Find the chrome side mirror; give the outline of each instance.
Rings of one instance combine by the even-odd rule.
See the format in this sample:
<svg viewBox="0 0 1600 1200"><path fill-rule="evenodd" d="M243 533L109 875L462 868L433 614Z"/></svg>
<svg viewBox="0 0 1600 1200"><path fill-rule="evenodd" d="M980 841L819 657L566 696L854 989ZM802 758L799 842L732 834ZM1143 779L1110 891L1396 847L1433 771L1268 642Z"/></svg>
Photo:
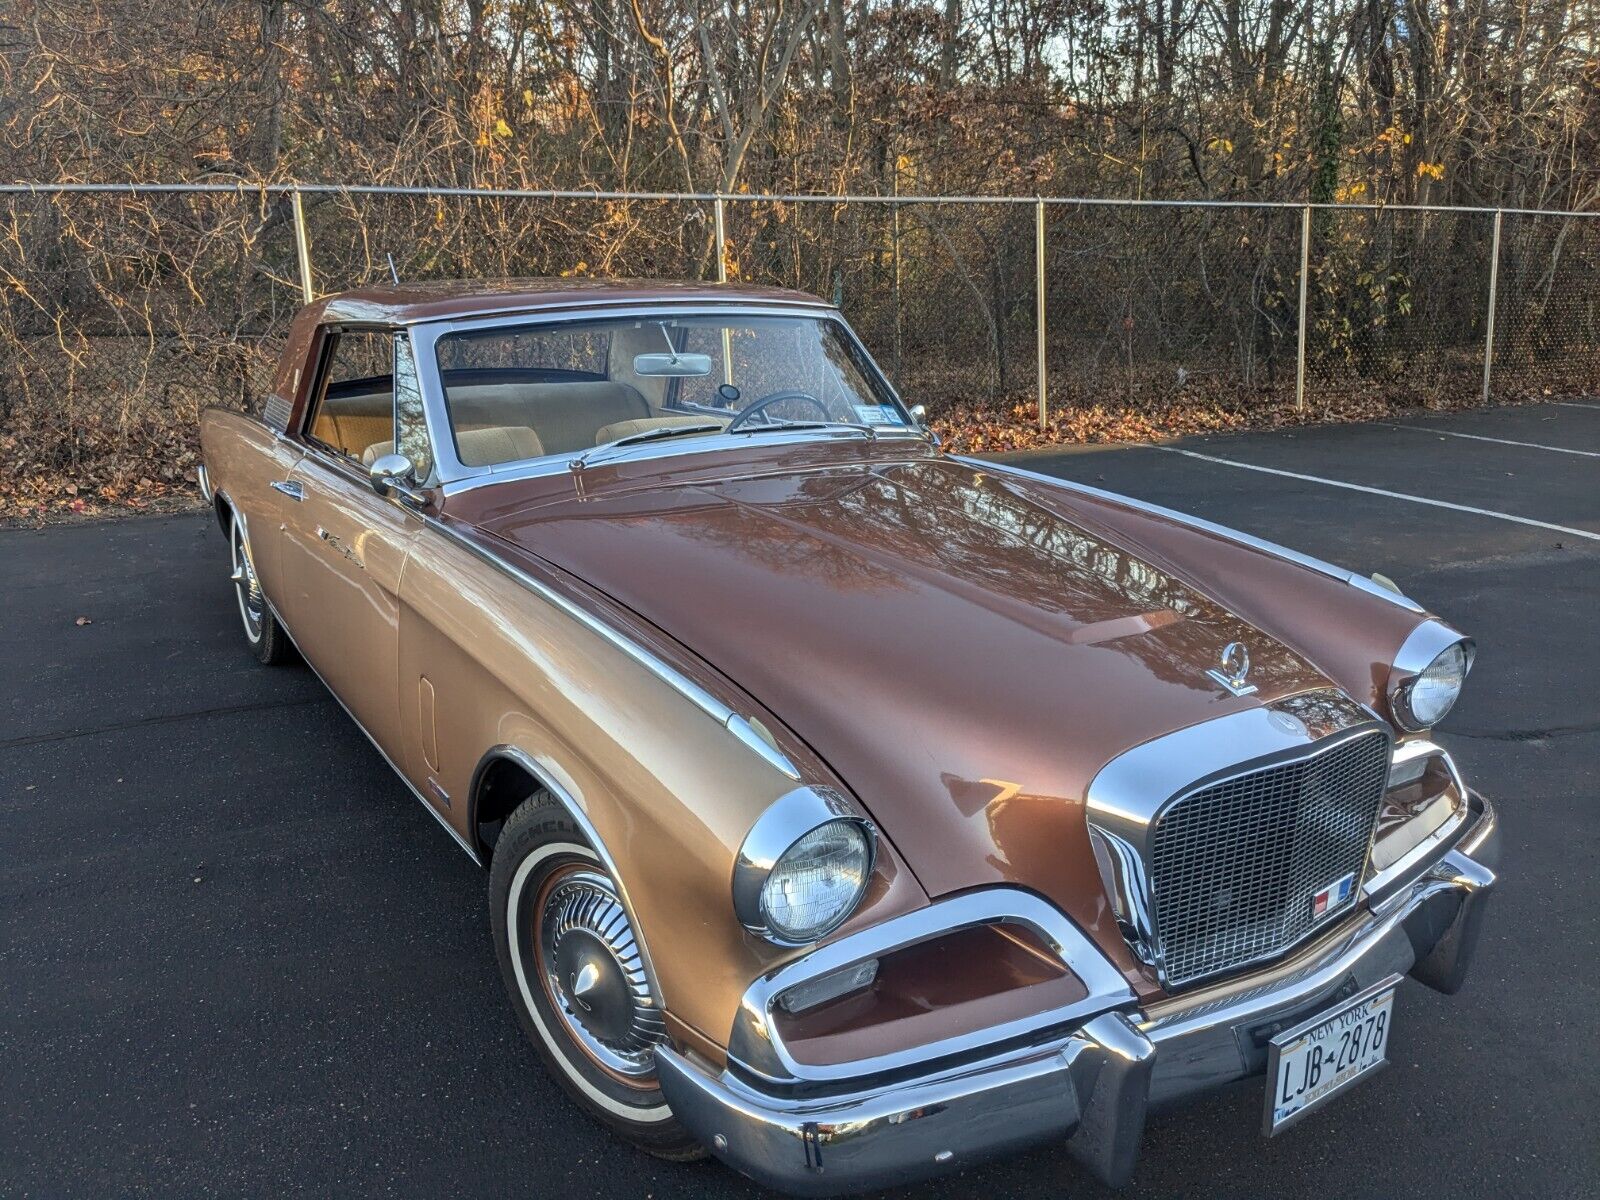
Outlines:
<svg viewBox="0 0 1600 1200"><path fill-rule="evenodd" d="M927 428L927 411L925 406L921 404L916 404L909 409L909 413L914 422L921 428Z"/></svg>
<svg viewBox="0 0 1600 1200"><path fill-rule="evenodd" d="M378 457L369 468L369 479L374 491L380 496L387 496L396 489L408 490L415 484L415 467L407 456L397 453L391 453Z"/></svg>

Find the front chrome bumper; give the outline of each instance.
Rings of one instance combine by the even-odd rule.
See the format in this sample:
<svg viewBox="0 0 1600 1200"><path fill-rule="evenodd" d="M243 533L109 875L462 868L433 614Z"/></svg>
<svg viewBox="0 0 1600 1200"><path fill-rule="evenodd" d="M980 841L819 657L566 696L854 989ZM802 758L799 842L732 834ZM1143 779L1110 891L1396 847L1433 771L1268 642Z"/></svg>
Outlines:
<svg viewBox="0 0 1600 1200"><path fill-rule="evenodd" d="M676 1117L724 1162L765 1185L799 1195L832 1195L903 1183L1056 1138L1099 1179L1117 1186L1132 1174L1147 1111L1264 1070L1269 1038L1391 974L1407 974L1444 993L1458 990L1471 964L1487 897L1494 886L1498 839L1493 808L1474 793L1472 818L1454 844L1425 872L1332 934L1271 968L1136 1012L1105 1012L1069 1030L911 1078L859 1081L819 1094L783 1095L665 1046L656 1052L662 1090Z"/></svg>

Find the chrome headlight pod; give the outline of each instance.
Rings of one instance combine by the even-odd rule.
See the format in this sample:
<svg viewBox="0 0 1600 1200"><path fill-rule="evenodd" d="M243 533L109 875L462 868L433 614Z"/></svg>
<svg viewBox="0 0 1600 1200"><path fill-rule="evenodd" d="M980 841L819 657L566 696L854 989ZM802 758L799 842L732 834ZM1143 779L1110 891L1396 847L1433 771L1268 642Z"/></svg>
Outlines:
<svg viewBox="0 0 1600 1200"><path fill-rule="evenodd" d="M1444 718L1456 702L1475 657L1475 646L1472 640L1438 621L1430 620L1418 626L1404 642L1390 671L1388 690L1389 709L1395 722L1403 731L1416 732L1431 728Z"/></svg>
<svg viewBox="0 0 1600 1200"><path fill-rule="evenodd" d="M838 792L822 787L800 787L777 799L757 820L744 840L735 862L732 885L735 915L748 930L778 945L796 946L814 943L839 927L856 910L870 880L876 853L876 831Z"/></svg>

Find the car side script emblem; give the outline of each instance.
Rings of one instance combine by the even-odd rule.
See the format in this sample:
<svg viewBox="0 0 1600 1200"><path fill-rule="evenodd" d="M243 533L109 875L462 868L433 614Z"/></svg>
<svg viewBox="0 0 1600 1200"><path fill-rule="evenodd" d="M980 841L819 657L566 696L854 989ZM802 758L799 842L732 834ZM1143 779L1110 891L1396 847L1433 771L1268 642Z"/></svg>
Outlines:
<svg viewBox="0 0 1600 1200"><path fill-rule="evenodd" d="M1242 642L1231 642L1222 650L1220 667L1207 670L1208 677L1234 696L1245 696L1254 693L1259 689L1246 681L1250 668L1250 657L1247 649Z"/></svg>

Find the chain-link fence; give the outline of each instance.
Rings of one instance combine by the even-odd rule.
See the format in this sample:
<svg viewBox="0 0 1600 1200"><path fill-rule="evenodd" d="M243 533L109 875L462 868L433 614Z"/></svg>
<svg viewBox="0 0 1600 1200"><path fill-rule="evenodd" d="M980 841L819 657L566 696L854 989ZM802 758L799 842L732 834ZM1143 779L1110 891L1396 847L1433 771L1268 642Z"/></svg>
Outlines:
<svg viewBox="0 0 1600 1200"><path fill-rule="evenodd" d="M304 297L388 281L392 269L405 281L541 275L725 278L798 287L838 303L907 398L937 414L960 406L1045 416L1093 406L1137 408L1224 402L1233 408L1317 413L1376 396L1393 405L1600 391L1600 221L1592 213L968 197L646 195L310 186L6 185L0 192L0 434L11 433L10 470L73 471L82 461L162 436L186 440L204 403L250 404L260 393L286 321Z"/></svg>

